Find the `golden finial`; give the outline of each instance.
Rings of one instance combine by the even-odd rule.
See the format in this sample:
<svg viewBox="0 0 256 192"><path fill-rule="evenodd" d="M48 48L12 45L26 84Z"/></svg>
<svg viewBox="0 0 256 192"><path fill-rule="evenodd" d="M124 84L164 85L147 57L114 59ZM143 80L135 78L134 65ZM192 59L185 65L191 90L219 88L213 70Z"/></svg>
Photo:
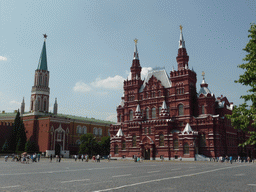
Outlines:
<svg viewBox="0 0 256 192"><path fill-rule="evenodd" d="M203 78L204 80L205 73L203 70L202 73Z"/></svg>
<svg viewBox="0 0 256 192"><path fill-rule="evenodd" d="M45 35L44 33L43 35L46 40L47 37L46 33Z"/></svg>
<svg viewBox="0 0 256 192"><path fill-rule="evenodd" d="M180 27L181 33L183 28L181 24Z"/></svg>
<svg viewBox="0 0 256 192"><path fill-rule="evenodd" d="M138 39L136 37L134 40L135 44L139 43L138 42Z"/></svg>

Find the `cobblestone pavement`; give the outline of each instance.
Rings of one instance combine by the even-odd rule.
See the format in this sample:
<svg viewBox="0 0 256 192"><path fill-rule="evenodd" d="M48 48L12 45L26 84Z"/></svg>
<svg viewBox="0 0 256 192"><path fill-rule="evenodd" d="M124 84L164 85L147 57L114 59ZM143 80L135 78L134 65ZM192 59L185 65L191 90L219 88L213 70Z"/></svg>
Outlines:
<svg viewBox="0 0 256 192"><path fill-rule="evenodd" d="M154 161L145 161L141 163L136 163L132 161L111 161L103 160L99 163L90 161L86 162L78 161L76 162L72 159L64 159L59 163L54 160L50 163L48 159L41 159L39 163L22 164L18 162L4 162L4 158L0 158L0 191L74 191L126 191L160 191L158 192L172 191L256 191L256 163L239 163L235 162L232 164L228 163L206 162L190 162L168 161L164 162Z"/></svg>

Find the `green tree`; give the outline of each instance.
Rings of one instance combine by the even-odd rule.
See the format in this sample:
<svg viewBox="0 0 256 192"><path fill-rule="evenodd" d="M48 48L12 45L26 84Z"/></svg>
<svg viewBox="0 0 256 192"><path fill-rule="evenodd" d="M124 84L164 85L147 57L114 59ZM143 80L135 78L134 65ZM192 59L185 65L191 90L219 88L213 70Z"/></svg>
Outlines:
<svg viewBox="0 0 256 192"><path fill-rule="evenodd" d="M249 93L246 95L242 95L240 98L244 99L244 103L238 106L234 106L234 108L231 115L227 115L227 118L231 120L232 125L235 129L239 129L250 134L250 138L245 141L241 146L252 145L256 145L256 131L255 133L256 127L256 25L252 23L249 31L248 29L249 35L248 34L249 41L246 46L243 50L247 52L247 54L243 60L247 63L245 63L237 66L244 70L244 74L240 75L239 79L234 82L250 87L247 91ZM249 130L250 127L253 128L253 131Z"/></svg>
<svg viewBox="0 0 256 192"><path fill-rule="evenodd" d="M32 142L30 138L26 143L25 146L25 151L29 153L38 152L38 146L33 140Z"/></svg>
<svg viewBox="0 0 256 192"><path fill-rule="evenodd" d="M24 121L20 120L20 124L19 128L17 132L16 141L17 141L16 152L19 151L24 151L26 142L27 140L26 134L23 122Z"/></svg>
<svg viewBox="0 0 256 192"><path fill-rule="evenodd" d="M97 153L97 145L98 145L97 141L95 137L92 133L88 133L83 135L80 137L81 144L80 145L80 149L79 153L82 154L88 154L89 156L96 155Z"/></svg>
<svg viewBox="0 0 256 192"><path fill-rule="evenodd" d="M8 142L6 139L5 142L3 146L2 147L2 152L8 152L9 151L9 147Z"/></svg>
<svg viewBox="0 0 256 192"><path fill-rule="evenodd" d="M15 152L18 140L17 141L17 136L20 125L20 114L19 109L18 111L15 118L13 127L10 138L9 139L9 145L10 143L9 147L10 151L11 151Z"/></svg>
<svg viewBox="0 0 256 192"><path fill-rule="evenodd" d="M110 137L108 136L104 137L102 137L100 143L99 141L100 150L100 154L103 155L109 155L110 151Z"/></svg>

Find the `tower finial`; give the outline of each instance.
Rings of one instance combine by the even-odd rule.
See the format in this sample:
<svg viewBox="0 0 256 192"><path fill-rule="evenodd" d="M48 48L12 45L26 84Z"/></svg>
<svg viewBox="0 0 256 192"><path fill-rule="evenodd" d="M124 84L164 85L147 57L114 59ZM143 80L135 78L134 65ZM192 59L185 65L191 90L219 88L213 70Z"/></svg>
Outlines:
<svg viewBox="0 0 256 192"><path fill-rule="evenodd" d="M136 46L138 42L138 39L136 38L134 40Z"/></svg>
<svg viewBox="0 0 256 192"><path fill-rule="evenodd" d="M138 39L136 38L134 39L135 45L134 58L135 59L139 60L138 52L137 47Z"/></svg>
<svg viewBox="0 0 256 192"><path fill-rule="evenodd" d="M205 76L205 72L203 71L202 70L203 81L205 79L204 76Z"/></svg>
<svg viewBox="0 0 256 192"><path fill-rule="evenodd" d="M183 28L181 24L180 26L180 32L181 30L181 33Z"/></svg>
<svg viewBox="0 0 256 192"><path fill-rule="evenodd" d="M42 35L44 36L45 40L47 37L46 33Z"/></svg>

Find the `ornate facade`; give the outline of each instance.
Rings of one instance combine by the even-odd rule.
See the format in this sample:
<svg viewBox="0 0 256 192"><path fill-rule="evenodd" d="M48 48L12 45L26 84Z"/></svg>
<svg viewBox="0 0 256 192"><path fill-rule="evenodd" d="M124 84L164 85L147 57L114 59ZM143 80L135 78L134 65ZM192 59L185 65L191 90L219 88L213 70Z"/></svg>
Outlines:
<svg viewBox="0 0 256 192"><path fill-rule="evenodd" d="M144 80L141 79L141 69L137 45L137 41L135 38L135 49L131 69L131 79L124 81L124 93L120 104L117 108L117 124L113 124L110 129L111 139L111 156L118 158L125 157L130 158L134 156L140 156L146 159L159 159L163 157L169 159L181 157L187 159L193 159L200 156L215 157L222 155L234 155L234 156L246 154L251 156L253 152L253 148L238 148L237 145L246 139L246 135L232 128L229 120L224 115L232 113L233 103L230 103L226 97L217 97L210 91L203 75L203 79L198 94L196 90L197 75L193 69L190 69L188 64L189 58L186 49L183 35L181 27L178 54L176 58L177 62L177 70L173 70L168 74L164 69L153 70L149 72Z"/></svg>

